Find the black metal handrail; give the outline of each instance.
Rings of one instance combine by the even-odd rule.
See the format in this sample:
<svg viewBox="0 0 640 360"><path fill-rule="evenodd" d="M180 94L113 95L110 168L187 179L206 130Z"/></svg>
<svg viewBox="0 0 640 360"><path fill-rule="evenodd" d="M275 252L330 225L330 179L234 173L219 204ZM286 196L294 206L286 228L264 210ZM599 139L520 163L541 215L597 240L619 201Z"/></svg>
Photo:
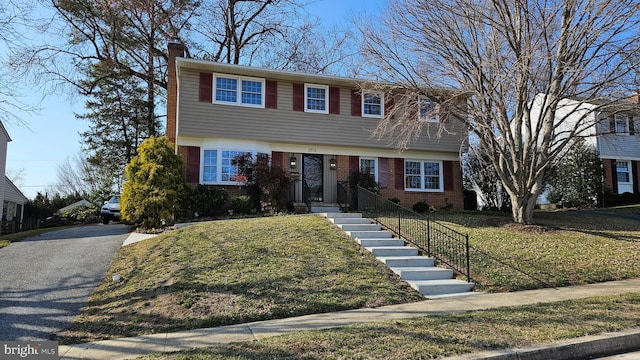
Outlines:
<svg viewBox="0 0 640 360"><path fill-rule="evenodd" d="M463 234L429 218L404 207L364 188L358 186L358 209L363 215L372 219L402 239L414 245L421 250L464 276L471 282L470 268L469 234Z"/></svg>
<svg viewBox="0 0 640 360"><path fill-rule="evenodd" d="M306 181L307 180L302 180L302 201L307 205L307 209L311 212L311 190Z"/></svg>
<svg viewBox="0 0 640 360"><path fill-rule="evenodd" d="M337 184L337 202L342 212L343 211L348 211L349 207L348 183L348 182L349 181L338 181Z"/></svg>

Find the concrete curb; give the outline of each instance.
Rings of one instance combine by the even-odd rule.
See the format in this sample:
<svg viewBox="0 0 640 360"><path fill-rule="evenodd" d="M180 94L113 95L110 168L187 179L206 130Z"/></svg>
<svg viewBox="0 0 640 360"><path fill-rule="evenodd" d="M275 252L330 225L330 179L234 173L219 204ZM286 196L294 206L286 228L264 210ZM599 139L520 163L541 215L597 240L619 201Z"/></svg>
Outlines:
<svg viewBox="0 0 640 360"><path fill-rule="evenodd" d="M640 350L640 329L631 329L624 331L584 337L565 340L530 348L502 350L469 354L445 358L448 360L556 360L579 359L589 359Z"/></svg>

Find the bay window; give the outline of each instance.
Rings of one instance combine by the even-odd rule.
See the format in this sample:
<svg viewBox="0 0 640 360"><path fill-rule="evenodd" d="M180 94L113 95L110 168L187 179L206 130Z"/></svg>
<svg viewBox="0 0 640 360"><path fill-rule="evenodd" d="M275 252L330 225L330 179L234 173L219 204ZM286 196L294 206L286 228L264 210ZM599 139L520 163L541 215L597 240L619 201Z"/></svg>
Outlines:
<svg viewBox="0 0 640 360"><path fill-rule="evenodd" d="M244 151L222 150L204 150L202 167L203 167L202 175L203 174L202 182L206 184L234 184L241 183L242 179L238 175L238 167L232 163L237 156L245 154L253 154L255 153Z"/></svg>

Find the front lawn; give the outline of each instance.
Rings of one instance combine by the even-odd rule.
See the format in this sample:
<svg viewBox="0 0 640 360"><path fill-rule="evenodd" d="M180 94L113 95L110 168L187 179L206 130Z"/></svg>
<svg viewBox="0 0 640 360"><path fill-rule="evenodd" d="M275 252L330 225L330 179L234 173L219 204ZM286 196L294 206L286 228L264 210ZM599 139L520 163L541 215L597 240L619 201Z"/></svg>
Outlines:
<svg viewBox="0 0 640 360"><path fill-rule="evenodd" d="M117 337L224 325L326 312L410 302L424 300L420 295L338 229L328 224L326 220L316 216L280 216L276 217L210 222L188 227L122 248L114 260L105 279L92 296L87 306L77 318L70 329L59 334L59 340L64 343L75 343ZM112 282L111 277L116 274L122 276L123 282Z"/></svg>
<svg viewBox="0 0 640 360"><path fill-rule="evenodd" d="M188 227L122 248L114 260L105 278L71 328L58 334L61 343L75 343L118 337L225 325L366 307L373 307L423 300L421 296L343 233L324 219L314 216L276 216L278 217L210 222ZM578 212L537 213L535 218L542 225L524 226L512 224L508 216L486 215L474 213L438 214L437 218L460 231L470 233L472 274L484 291L505 291L589 283L627 278L640 277L640 232L636 221L591 215ZM116 274L122 276L123 282L112 282L111 277Z"/></svg>
<svg viewBox="0 0 640 360"><path fill-rule="evenodd" d="M637 205L616 206L618 207L602 208L596 210L600 211L611 212L615 213L630 214L640 215L640 204L635 204Z"/></svg>
<svg viewBox="0 0 640 360"><path fill-rule="evenodd" d="M472 276L482 284L482 288L489 291L513 291L543 287L575 285L640 277L640 225L634 220L613 218L574 211L558 211L556 212L536 212L534 219L539 225L524 226L512 223L510 216L486 215L474 213L436 214L435 218L463 233L468 233L471 245L474 249L471 253L471 266Z"/></svg>

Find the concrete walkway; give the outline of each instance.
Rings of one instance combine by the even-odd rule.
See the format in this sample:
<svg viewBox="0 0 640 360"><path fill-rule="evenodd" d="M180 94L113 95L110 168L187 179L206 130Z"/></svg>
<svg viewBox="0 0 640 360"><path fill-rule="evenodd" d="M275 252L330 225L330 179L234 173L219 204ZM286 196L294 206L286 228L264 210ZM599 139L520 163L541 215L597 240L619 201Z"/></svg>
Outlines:
<svg viewBox="0 0 640 360"><path fill-rule="evenodd" d="M598 296L605 296L633 292L640 292L640 279L626 280L588 285L507 293L481 294L444 298L414 303L313 315L212 328L142 336L59 347L60 359L128 359L145 354L184 350L201 347L207 347L234 342L252 341L295 332L324 329L348 325L381 321L424 317L426 316L503 307L544 303ZM553 354L563 354L562 350L567 351L576 351L574 343L581 343L581 349L592 350L590 354L601 355L597 351L604 349L615 349L619 352L632 350L640 346L640 329L631 331L573 340L532 349L508 350L490 353L466 355L457 359L522 359L525 353L527 359L564 359Z"/></svg>

